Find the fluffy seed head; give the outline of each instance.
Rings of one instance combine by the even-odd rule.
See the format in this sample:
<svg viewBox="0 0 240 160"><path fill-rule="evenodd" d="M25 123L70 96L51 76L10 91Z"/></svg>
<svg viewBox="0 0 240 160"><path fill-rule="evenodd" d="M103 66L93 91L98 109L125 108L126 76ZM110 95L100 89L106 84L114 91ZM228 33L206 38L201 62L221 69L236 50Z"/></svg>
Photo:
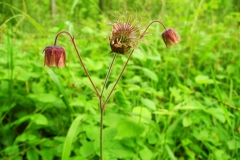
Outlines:
<svg viewBox="0 0 240 160"><path fill-rule="evenodd" d="M110 53L114 52L120 54L126 54L129 49L135 47L140 37L140 32L141 28L138 25L138 23L137 18L131 15L126 15L122 14L124 15L120 15L116 22L112 24L112 33L110 38L109 36L111 51Z"/></svg>

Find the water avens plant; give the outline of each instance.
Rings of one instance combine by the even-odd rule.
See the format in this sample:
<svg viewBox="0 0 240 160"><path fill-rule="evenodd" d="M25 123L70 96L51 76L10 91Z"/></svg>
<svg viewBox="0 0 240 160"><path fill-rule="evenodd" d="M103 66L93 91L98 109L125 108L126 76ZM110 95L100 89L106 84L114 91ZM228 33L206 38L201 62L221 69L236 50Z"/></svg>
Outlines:
<svg viewBox="0 0 240 160"><path fill-rule="evenodd" d="M181 40L175 30L171 28L167 29L163 23L159 20L155 20L150 22L145 29L143 27L139 26L139 22L136 16L132 16L131 14L124 15L124 14L120 16L115 22L111 24L112 28L111 35L109 38L109 42L111 51L114 55L111 62L102 87L101 91L99 91L92 79L87 70L80 54L78 50L73 36L67 31L62 31L58 33L55 38L54 45L45 47L44 51L45 55L44 65L49 67L54 66L60 68L66 66L66 53L65 49L61 46L57 46L57 41L59 36L63 34L67 34L70 38L71 42L73 45L81 65L85 73L94 89L95 93L98 98L99 102L100 118L100 145L99 143L100 149L100 160L103 160L103 122L104 112L106 105L126 68L131 57L135 49L140 41L145 35L150 26L154 23L158 23L162 25L165 31L162 34L162 38L167 47L171 46L178 43ZM129 52L130 52L127 59L114 84L107 96L103 97L106 86L113 66L115 60L118 54L125 56Z"/></svg>

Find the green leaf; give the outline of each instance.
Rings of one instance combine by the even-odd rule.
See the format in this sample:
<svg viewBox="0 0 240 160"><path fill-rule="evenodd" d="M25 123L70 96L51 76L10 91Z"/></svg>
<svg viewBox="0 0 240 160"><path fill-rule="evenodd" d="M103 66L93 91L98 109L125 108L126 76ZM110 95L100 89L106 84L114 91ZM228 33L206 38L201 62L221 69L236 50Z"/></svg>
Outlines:
<svg viewBox="0 0 240 160"><path fill-rule="evenodd" d="M32 141L37 139L37 136L32 134L27 133L29 132L25 132L21 134L16 138L15 142L20 143L18 142L23 142Z"/></svg>
<svg viewBox="0 0 240 160"><path fill-rule="evenodd" d="M13 146L8 146L4 149L4 153L9 156L16 154L19 152L19 148L18 145L11 145Z"/></svg>
<svg viewBox="0 0 240 160"><path fill-rule="evenodd" d="M220 122L225 123L226 119L226 117L224 115L224 111L220 108L208 108L210 109L206 109L205 112L210 114L220 121Z"/></svg>
<svg viewBox="0 0 240 160"><path fill-rule="evenodd" d="M52 103L57 101L58 99L58 97L57 97L51 93L43 93L41 94L29 94L28 97L35 101L45 103Z"/></svg>
<svg viewBox="0 0 240 160"><path fill-rule="evenodd" d="M137 123L136 122L132 120L127 118L123 118L119 123L117 126L118 128L118 132L115 138L118 139L128 138L140 136L144 131L145 127L141 124Z"/></svg>
<svg viewBox="0 0 240 160"><path fill-rule="evenodd" d="M106 112L106 114L104 116L104 125L107 126L116 126L116 123L117 125L122 118L122 114L121 116L119 113L110 113Z"/></svg>
<svg viewBox="0 0 240 160"><path fill-rule="evenodd" d="M232 139L228 141L227 144L228 148L231 150L235 150L240 149L240 145L239 141L235 139Z"/></svg>
<svg viewBox="0 0 240 160"><path fill-rule="evenodd" d="M176 112L167 110L168 109L158 109L158 110L154 112L154 114L163 115L169 115L173 116L176 115Z"/></svg>
<svg viewBox="0 0 240 160"><path fill-rule="evenodd" d="M154 102L151 100L146 98L142 98L141 101L146 107L154 111L156 110L156 106Z"/></svg>
<svg viewBox="0 0 240 160"><path fill-rule="evenodd" d="M27 152L27 159L30 160L38 160L39 158L38 152L36 148L30 148Z"/></svg>
<svg viewBox="0 0 240 160"><path fill-rule="evenodd" d="M145 75L146 76L150 79L156 82L158 82L158 77L156 73L152 71L147 68L141 68L143 72Z"/></svg>
<svg viewBox="0 0 240 160"><path fill-rule="evenodd" d="M189 127L192 123L192 119L189 117L184 117L183 120L183 126L185 127Z"/></svg>
<svg viewBox="0 0 240 160"><path fill-rule="evenodd" d="M171 149L166 143L165 148L166 149L170 159L173 160L177 160L175 156L174 155L173 150L171 150Z"/></svg>
<svg viewBox="0 0 240 160"><path fill-rule="evenodd" d="M88 139L92 140L97 139L95 138L99 136L99 126L89 125L85 127L84 128L86 132L86 135Z"/></svg>
<svg viewBox="0 0 240 160"><path fill-rule="evenodd" d="M214 84L217 95L219 100L222 101L223 101L222 94L220 89L216 80L215 75L212 69L211 68L212 76L214 79ZM229 116L228 111L226 107L224 105L220 104L221 107L224 112L225 117L229 125L230 127L231 125L231 120Z"/></svg>
<svg viewBox="0 0 240 160"><path fill-rule="evenodd" d="M201 84L212 84L215 82L207 76L205 75L199 75L195 77L195 79L196 83Z"/></svg>
<svg viewBox="0 0 240 160"><path fill-rule="evenodd" d="M54 150L55 149L49 148L42 148L40 151L41 159L44 160L49 160L54 159L54 153L55 155Z"/></svg>
<svg viewBox="0 0 240 160"><path fill-rule="evenodd" d="M43 26L41 26L32 18L27 14L26 13L11 5L6 3L0 2L0 5L2 3L3 4L10 7L15 10L19 12L25 16L39 31L46 35L47 34L43 28L41 27Z"/></svg>
<svg viewBox="0 0 240 160"><path fill-rule="evenodd" d="M143 148L143 149L139 151L139 152L141 159L146 160L151 160L153 155L153 152L149 149L146 147Z"/></svg>
<svg viewBox="0 0 240 160"><path fill-rule="evenodd" d="M143 107L134 107L132 111L133 114L136 115L136 120L139 120L139 123L143 122L146 123L150 123L150 122L152 118L151 113L147 108Z"/></svg>
<svg viewBox="0 0 240 160"><path fill-rule="evenodd" d="M104 159L110 159L108 160L117 159L130 159L128 158L132 155L133 151L131 148L126 148L128 147L123 146L121 142L115 138L117 134L117 128L112 127L108 127L103 130L103 151ZM99 139L97 139L94 144L95 150L98 151L97 153L99 156Z"/></svg>
<svg viewBox="0 0 240 160"><path fill-rule="evenodd" d="M69 129L65 140L64 143L62 154L62 160L67 160L69 158L72 148L73 139L74 139L76 135L75 134L77 130L78 126L79 128L79 123L83 120L84 116L82 115L78 115L74 120L71 125Z"/></svg>
<svg viewBox="0 0 240 160"><path fill-rule="evenodd" d="M61 84L57 76L56 75L51 69L48 68L46 69L48 73L54 82L54 83L56 86L58 90L62 97L62 99L68 110L69 111L73 110L72 109L72 108L69 104L69 102L66 96L64 88Z"/></svg>
<svg viewBox="0 0 240 160"><path fill-rule="evenodd" d="M80 154L84 157L88 157L90 155L94 154L95 150L94 149L94 141L89 141L91 142L84 142L80 148Z"/></svg>
<svg viewBox="0 0 240 160"><path fill-rule="evenodd" d="M36 123L38 125L46 125L47 127L48 123L48 119L42 114L34 114L36 115L32 115L31 118L32 122Z"/></svg>
<svg viewBox="0 0 240 160"><path fill-rule="evenodd" d="M119 105L118 107L120 107L125 110L126 108L127 110L131 109L131 107L130 103L127 99L123 91L121 90L115 93L115 94L117 102Z"/></svg>

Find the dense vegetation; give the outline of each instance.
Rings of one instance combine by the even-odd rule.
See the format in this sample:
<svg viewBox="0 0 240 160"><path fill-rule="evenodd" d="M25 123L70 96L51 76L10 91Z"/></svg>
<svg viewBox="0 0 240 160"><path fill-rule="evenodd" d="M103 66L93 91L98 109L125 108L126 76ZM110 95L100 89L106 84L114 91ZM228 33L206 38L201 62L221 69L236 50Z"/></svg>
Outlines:
<svg viewBox="0 0 240 160"><path fill-rule="evenodd" d="M15 1L11 0L0 0L0 138L0 159L7 160L18 160L23 159L34 160L41 159L45 160L58 159L99 159L99 106L98 101L80 65L68 36L61 36L58 42L67 52L67 66L61 69L43 66L44 58L43 49L48 45L52 45L56 34L62 30L66 30L73 34L79 50L90 74L100 90L113 55L109 54L110 50L108 37L111 32L110 22L114 22L116 12L128 11L138 16L143 26L155 19L161 20L169 27L175 28L181 38L181 42L174 47L166 48L161 38L162 28L159 24L152 25L144 39L135 51L132 58L105 111L103 136L104 160L130 159L155 160L179 159L200 160L240 160L240 38L240 0L186 0L182 1L174 0L168 1L148 0L128 1L120 0L116 2L109 0L100 3L96 0L78 0L62 2L57 1L55 10L50 10L50 1L30 0ZM127 57L119 55L114 65L106 92L112 86Z"/></svg>

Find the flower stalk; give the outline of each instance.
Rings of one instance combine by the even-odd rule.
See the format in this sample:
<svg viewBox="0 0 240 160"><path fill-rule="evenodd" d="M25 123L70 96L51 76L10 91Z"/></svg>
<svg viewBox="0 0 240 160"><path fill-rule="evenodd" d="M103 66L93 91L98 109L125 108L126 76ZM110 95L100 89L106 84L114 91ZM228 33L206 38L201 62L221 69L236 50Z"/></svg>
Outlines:
<svg viewBox="0 0 240 160"><path fill-rule="evenodd" d="M106 75L102 89L100 93L92 80L84 64L81 56L77 48L74 38L70 33L66 31L62 31L57 34L54 41L54 46L48 46L44 49L45 53L45 58L44 65L51 66L64 67L66 59L65 54L65 50L61 47L56 45L58 38L61 34L67 34L70 38L76 52L78 56L79 61L85 73L92 85L97 96L99 100L100 118L100 145L99 143L100 149L100 160L103 160L103 130L104 112L107 103L120 80L131 58L133 53L139 42L144 36L149 28L153 23L159 23L163 26L164 30L162 37L167 47L171 46L178 43L180 39L174 29L167 29L163 23L159 20L155 20L149 23L143 32L141 34L141 28L137 24L136 17L122 17L112 24L112 34L109 38L109 42L111 50L110 53L114 53L113 57ZM120 71L119 75L110 91L103 102L103 98L104 92L106 87L115 61L118 54L125 55L130 50L131 50L127 59L123 66L122 70Z"/></svg>
<svg viewBox="0 0 240 160"><path fill-rule="evenodd" d="M79 60L81 65L84 70L85 73L92 85L97 96L99 97L100 95L98 90L96 86L92 80L86 68L79 52L77 48L76 43L75 44L74 38L69 32L65 31L62 31L58 33L55 38L54 45L55 47L57 42L58 37L62 34L67 34L70 38L71 41L73 45Z"/></svg>

